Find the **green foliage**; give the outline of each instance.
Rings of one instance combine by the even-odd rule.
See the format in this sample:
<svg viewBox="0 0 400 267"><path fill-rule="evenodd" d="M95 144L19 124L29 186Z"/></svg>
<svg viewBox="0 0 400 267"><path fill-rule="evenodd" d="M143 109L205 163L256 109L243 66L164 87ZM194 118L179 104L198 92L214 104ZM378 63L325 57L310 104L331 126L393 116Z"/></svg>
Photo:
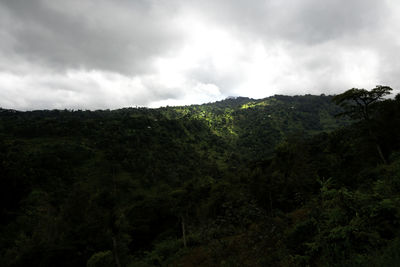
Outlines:
<svg viewBox="0 0 400 267"><path fill-rule="evenodd" d="M337 95L332 100L337 104L341 106L345 109L344 115L348 115L354 118L360 119L364 119L369 120L372 110L377 102L387 95L389 95L392 88L385 86L378 85L373 89L369 91L364 89L353 88L341 94Z"/></svg>
<svg viewBox="0 0 400 267"><path fill-rule="evenodd" d="M400 266L400 242L398 238L396 238L396 239L392 241L383 249L371 255L365 259L361 262L360 266L369 266L373 267L386 266L393 266L395 267Z"/></svg>
<svg viewBox="0 0 400 267"><path fill-rule="evenodd" d="M118 261L121 266L369 266L396 266L400 225L400 98L382 100L390 88L378 87L370 91L355 89L333 98L347 111L347 105L358 105L355 99L369 103L369 119L355 122L334 118L344 110L333 104L331 96L275 96L264 99L232 98L210 104L154 109L132 108L109 111L43 111L21 112L0 109L0 196L2 200L0 230L0 266L116 266ZM387 163L382 165L376 150L377 143Z"/></svg>
<svg viewBox="0 0 400 267"><path fill-rule="evenodd" d="M89 259L86 266L89 267L109 267L114 265L114 261L113 256L111 251L103 251L95 253L89 258Z"/></svg>

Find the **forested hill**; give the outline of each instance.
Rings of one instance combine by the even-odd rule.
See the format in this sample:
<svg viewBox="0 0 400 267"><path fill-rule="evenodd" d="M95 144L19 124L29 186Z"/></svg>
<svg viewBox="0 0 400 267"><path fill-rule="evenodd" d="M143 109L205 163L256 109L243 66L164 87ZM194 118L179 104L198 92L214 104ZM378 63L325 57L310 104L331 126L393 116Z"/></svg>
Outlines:
<svg viewBox="0 0 400 267"><path fill-rule="evenodd" d="M379 96L371 102L365 118L351 97L371 98L386 88L377 88L374 92L353 91L337 96L275 96L258 100L239 97L208 104L154 109L140 108L89 111L49 110L23 112L0 109L0 195L1 199L0 248L0 266L305 266L334 266L378 264L383 267L398 261L400 212L400 157L400 98L384 100ZM339 118L334 115L344 112L350 117Z"/></svg>
<svg viewBox="0 0 400 267"><path fill-rule="evenodd" d="M99 142L104 142L105 135L113 135L120 134L122 139L132 135L142 145L147 145L147 140L139 140L144 135L152 136L153 140L159 138L154 136L163 132L163 136L178 142L182 134L188 137L203 138L195 135L200 133L195 127L203 127L204 135L212 135L217 144L225 143L234 146L248 157L270 155L276 145L289 135L301 132L310 135L322 132L328 132L346 124L348 120L338 119L334 116L342 110L331 101L332 96L289 96L277 95L269 98L257 100L243 97L229 98L222 101L207 104L176 107L166 107L157 109L137 108L126 108L112 111L106 110L89 111L75 110L40 110L28 112L22 112L0 109L1 132L5 135L23 138L64 137L72 138L76 137L96 139L100 138Z"/></svg>
<svg viewBox="0 0 400 267"><path fill-rule="evenodd" d="M259 100L250 99L242 97L230 98L215 103L171 108L162 108L161 112L169 118L184 118L197 119L205 122L213 133L226 139L235 141L237 145L237 149L242 151L248 157L268 155L279 142L285 137L291 134L302 132L309 134L319 133L325 131L330 131L340 126L345 125L346 121L335 118L335 114L340 113L340 108L331 102L332 96L316 96L310 95L289 97L291 96L275 95L275 96Z"/></svg>

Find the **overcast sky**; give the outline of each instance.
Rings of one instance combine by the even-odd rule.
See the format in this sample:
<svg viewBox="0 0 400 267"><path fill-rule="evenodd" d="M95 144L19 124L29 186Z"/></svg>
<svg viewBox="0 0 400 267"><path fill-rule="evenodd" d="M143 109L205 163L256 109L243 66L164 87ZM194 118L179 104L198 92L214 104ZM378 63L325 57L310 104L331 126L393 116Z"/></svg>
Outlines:
<svg viewBox="0 0 400 267"><path fill-rule="evenodd" d="M233 96L246 96L254 98L261 98L276 94L337 94L352 87L371 89L377 85L388 85L395 89L400 88L400 1L394 0L158 0L0 0L0 107L24 110L37 109L112 109L131 106L145 106L152 107L210 102Z"/></svg>

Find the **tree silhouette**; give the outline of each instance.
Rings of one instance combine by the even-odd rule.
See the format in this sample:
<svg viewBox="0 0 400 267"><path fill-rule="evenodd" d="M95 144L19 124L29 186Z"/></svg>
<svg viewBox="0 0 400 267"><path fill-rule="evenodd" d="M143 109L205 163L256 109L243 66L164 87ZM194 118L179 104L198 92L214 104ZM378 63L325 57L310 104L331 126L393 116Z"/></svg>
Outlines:
<svg viewBox="0 0 400 267"><path fill-rule="evenodd" d="M387 162L382 152L378 139L372 130L372 126L371 117L374 112L378 102L383 99L384 96L389 95L392 88L385 86L378 85L373 89L369 91L365 89L361 89L353 88L344 92L344 93L337 95L333 98L333 101L344 109L344 112L338 115L346 115L354 119L360 119L365 121L368 128L369 134L375 142L378 153L383 163L386 164Z"/></svg>

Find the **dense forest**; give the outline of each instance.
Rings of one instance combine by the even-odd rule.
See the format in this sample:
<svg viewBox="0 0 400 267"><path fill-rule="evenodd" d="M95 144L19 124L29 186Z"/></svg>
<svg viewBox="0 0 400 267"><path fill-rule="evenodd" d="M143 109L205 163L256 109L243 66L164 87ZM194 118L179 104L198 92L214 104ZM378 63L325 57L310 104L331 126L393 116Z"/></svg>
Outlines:
<svg viewBox="0 0 400 267"><path fill-rule="evenodd" d="M390 87L378 86L372 90L352 89L335 96L289 96L277 95L259 100L237 97L209 104L152 109L144 108L127 108L115 110L43 110L22 112L0 108L0 195L1 199L0 244L0 266L143 266L400 266L400 96L384 97L390 93Z"/></svg>

